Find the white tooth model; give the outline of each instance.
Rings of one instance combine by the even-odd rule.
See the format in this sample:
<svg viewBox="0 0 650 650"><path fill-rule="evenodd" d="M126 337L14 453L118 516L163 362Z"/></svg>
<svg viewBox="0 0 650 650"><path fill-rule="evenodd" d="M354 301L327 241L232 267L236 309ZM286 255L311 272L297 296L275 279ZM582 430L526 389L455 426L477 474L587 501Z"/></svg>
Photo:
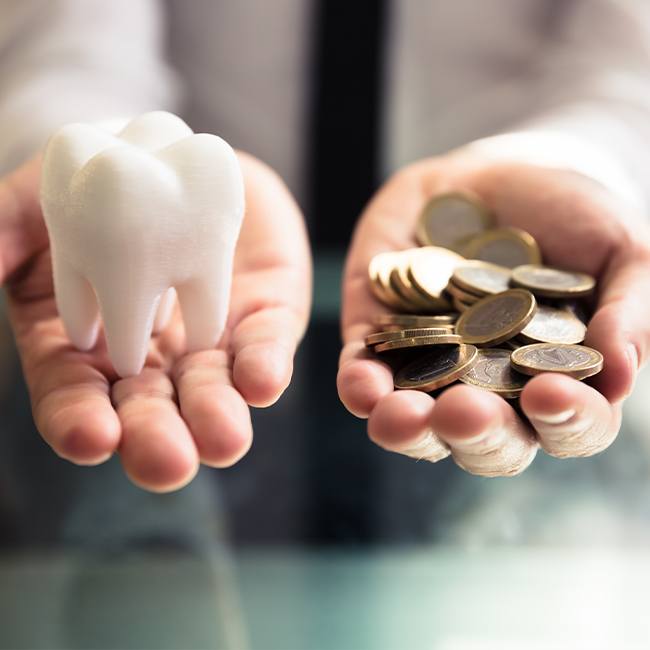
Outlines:
<svg viewBox="0 0 650 650"><path fill-rule="evenodd" d="M43 159L41 201L50 240L57 307L71 341L78 349L89 350L96 344L101 312L110 358L117 373L122 377L136 375L142 370L153 326L162 329L170 315L176 289L181 308L190 352L214 347L222 334L227 317L234 252L244 212L244 189L241 171L234 151L224 140L214 135L196 134L179 118L167 112L151 112L134 119L117 136L94 125L75 123L61 128L48 143Z"/></svg>

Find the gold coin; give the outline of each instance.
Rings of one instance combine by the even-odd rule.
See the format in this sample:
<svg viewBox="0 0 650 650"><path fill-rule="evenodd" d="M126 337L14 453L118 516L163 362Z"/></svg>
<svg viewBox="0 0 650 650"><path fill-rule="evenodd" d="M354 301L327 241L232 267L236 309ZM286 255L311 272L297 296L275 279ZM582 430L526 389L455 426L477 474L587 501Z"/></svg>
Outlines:
<svg viewBox="0 0 650 650"><path fill-rule="evenodd" d="M512 284L525 288L540 296L558 298L582 296L590 294L594 289L596 282L594 278L588 274L561 270L549 267L531 264L526 264L513 269L512 274Z"/></svg>
<svg viewBox="0 0 650 650"><path fill-rule="evenodd" d="M452 306L461 314L475 303L466 303L462 301L457 298L453 297L452 300Z"/></svg>
<svg viewBox="0 0 650 650"><path fill-rule="evenodd" d="M443 248L430 246L418 249L418 253L412 256L409 267L409 278L420 292L428 297L432 304L444 311L448 311L450 306L443 293L456 266L465 260L456 253Z"/></svg>
<svg viewBox="0 0 650 650"><path fill-rule="evenodd" d="M453 324L438 324L434 326L437 329L443 329L446 333L451 334L455 334L455 328ZM392 331L390 332L403 331L405 326L397 325L386 325L382 331ZM425 325L424 328L429 327L428 325Z"/></svg>
<svg viewBox="0 0 650 650"><path fill-rule="evenodd" d="M405 328L430 327L437 327L443 325L452 325L457 319L457 314L452 313L432 315L404 314L385 313L378 316L375 320L375 324L380 327L393 326L401 326Z"/></svg>
<svg viewBox="0 0 650 650"><path fill-rule="evenodd" d="M568 301L559 301L555 306L560 309L568 311L575 316L586 325L589 322L590 318L589 310L582 300L570 300Z"/></svg>
<svg viewBox="0 0 650 650"><path fill-rule="evenodd" d="M376 254L369 263L368 272L372 292L383 304L396 309L402 309L402 302L400 298L394 291L390 285L390 273L394 267L397 254L393 251Z"/></svg>
<svg viewBox="0 0 650 650"><path fill-rule="evenodd" d="M421 304L418 300L417 295L414 300L410 292L413 291L412 285L402 285L399 272L397 268L393 268L389 277L390 286L399 298L401 304L400 309L407 312L414 311L420 311L424 309L423 305L424 301L423 299Z"/></svg>
<svg viewBox="0 0 650 650"><path fill-rule="evenodd" d="M402 338L418 337L425 336L444 336L450 334L450 330L446 328L436 328L432 327L428 328L402 329L398 330L376 332L365 337L365 346L370 347L385 342Z"/></svg>
<svg viewBox="0 0 650 650"><path fill-rule="evenodd" d="M401 254L396 258L396 264L391 272L389 280L394 290L403 298L405 303L414 306L411 310L428 312L431 308L431 302L426 295L422 294L413 283L409 277L408 272L410 262L414 255L417 255L420 249L410 249L399 253Z"/></svg>
<svg viewBox="0 0 650 650"><path fill-rule="evenodd" d="M470 292L466 291L459 287L452 281L450 281L446 288L447 293L453 297L467 304L473 304L479 300L482 296L474 294Z"/></svg>
<svg viewBox="0 0 650 650"><path fill-rule="evenodd" d="M518 336L527 343L543 342L548 343L578 344L584 340L587 328L579 319L568 310L558 309L545 305L539 305L532 319Z"/></svg>
<svg viewBox="0 0 650 650"><path fill-rule="evenodd" d="M477 360L470 370L460 378L461 382L494 392L507 399L518 398L529 378L514 370L510 362L511 352L507 350L496 348L489 349L479 349Z"/></svg>
<svg viewBox="0 0 650 650"><path fill-rule="evenodd" d="M541 252L535 240L530 234L523 230L511 227L505 227L488 231L469 240L462 248L460 252L464 257L483 261L509 268L513 268L525 264L541 264Z"/></svg>
<svg viewBox="0 0 650 650"><path fill-rule="evenodd" d="M441 346L434 348L426 354L408 364L398 371L394 380L395 387L399 389L410 389L428 392L441 388L454 382L470 370L477 357L477 348L470 345L460 345L458 346Z"/></svg>
<svg viewBox="0 0 650 650"><path fill-rule="evenodd" d="M596 374L602 370L604 360L601 353L589 347L578 345L572 345L539 343L521 347L512 353L511 362L515 370L528 375L535 375L545 372L553 372L565 374L579 380Z"/></svg>
<svg viewBox="0 0 650 650"><path fill-rule="evenodd" d="M451 283L468 292L481 296L497 294L510 289L511 269L487 262L477 260L473 260L456 267L451 279Z"/></svg>
<svg viewBox="0 0 650 650"><path fill-rule="evenodd" d="M460 336L453 334L447 333L443 335L427 336L403 337L375 345L375 352L379 353L408 348L415 348L442 345L460 345L462 341Z"/></svg>
<svg viewBox="0 0 650 650"><path fill-rule="evenodd" d="M484 345L497 345L517 335L532 319L536 308L536 302L532 293L522 289L512 289L496 295L483 298L462 313L456 325L456 331L462 338L465 343Z"/></svg>
<svg viewBox="0 0 650 650"><path fill-rule="evenodd" d="M416 229L416 237L419 243L424 246L430 245L443 247L455 250L463 241L491 227L495 219L486 206L476 195L464 192L450 192L433 197L424 207L420 215Z"/></svg>

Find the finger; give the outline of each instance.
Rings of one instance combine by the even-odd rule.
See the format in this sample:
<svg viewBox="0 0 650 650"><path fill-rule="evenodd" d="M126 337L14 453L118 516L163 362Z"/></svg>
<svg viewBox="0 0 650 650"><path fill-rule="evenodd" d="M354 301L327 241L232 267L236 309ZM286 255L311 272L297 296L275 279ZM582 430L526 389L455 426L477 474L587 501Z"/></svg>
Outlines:
<svg viewBox="0 0 650 650"><path fill-rule="evenodd" d="M632 392L638 368L646 361L650 342L650 302L643 297L650 295L650 255L633 247L627 247L613 256L611 264L603 279L599 308L589 324L585 343L601 352L605 358L602 372L590 382L612 402L620 402Z"/></svg>
<svg viewBox="0 0 650 650"><path fill-rule="evenodd" d="M44 321L33 323L28 327L23 323L15 328L16 341L21 357L25 379L29 389L35 424L44 439L59 456L80 465L95 465L109 458L118 447L121 437L121 425L110 400L110 386L106 374L106 365L102 367L100 352L95 358L72 348L64 333L61 322L53 318ZM11 307L14 323L21 323L14 314L18 309L12 300Z"/></svg>
<svg viewBox="0 0 650 650"><path fill-rule="evenodd" d="M340 357L337 378L337 388L340 399L349 412L361 418L367 418L383 396L391 395L394 391L393 374L389 366L369 353L363 342L354 340L343 347Z"/></svg>
<svg viewBox="0 0 650 650"><path fill-rule="evenodd" d="M621 412L620 407L610 405L604 396L592 388L568 377L544 374L532 379L525 388L521 397L522 408L537 432L541 446L550 455L561 458L591 456L607 448L616 438L620 426Z"/></svg>
<svg viewBox="0 0 650 650"><path fill-rule="evenodd" d="M431 419L434 403L430 396L422 392L406 391L396 391L382 398L374 408L368 420L368 433L371 439L382 448L420 460L435 462L447 457L450 453L448 446L433 433L431 426Z"/></svg>
<svg viewBox="0 0 650 650"><path fill-rule="evenodd" d="M125 471L134 483L149 490L160 492L175 490L190 482L198 470L199 460L197 450L189 430L182 418L174 401L174 390L171 379L159 369L145 368L140 375L123 379L114 384L112 392L113 400L122 425L122 441L120 447L121 458Z"/></svg>
<svg viewBox="0 0 650 650"><path fill-rule="evenodd" d="M0 182L0 279L3 283L34 254L46 248L48 240L47 234L40 207L38 187L41 163L40 158L36 158L26 163Z"/></svg>
<svg viewBox="0 0 650 650"><path fill-rule="evenodd" d="M250 405L262 407L275 403L290 381L295 350L305 331L310 309L311 279L311 262L304 223L299 209L285 186L276 174L263 164L247 156L240 156L246 180L246 195L247 209L235 259L235 276L232 293L230 326L232 333L229 343L234 356L233 371L234 384Z"/></svg>
<svg viewBox="0 0 650 650"><path fill-rule="evenodd" d="M248 404L258 407L265 407L274 403L289 385L293 370L293 360L298 343L302 337L304 328L303 316L294 312L288 305L278 305L260 309L244 318L233 330L230 348L234 357L233 372L233 382Z"/></svg>
<svg viewBox="0 0 650 650"><path fill-rule="evenodd" d="M356 229L346 262L344 275L341 318L344 347L340 358L337 382L340 399L349 411L358 417L367 418L381 398L393 391L392 371L385 363L371 359L363 346L363 337L370 332L376 317L387 311L370 292L367 270L371 258L380 252L404 249L414 246L415 221L423 204L433 191L422 182L424 171L418 172L415 167L394 176L375 196L365 209ZM429 168L433 163L418 166Z"/></svg>
<svg viewBox="0 0 650 650"><path fill-rule="evenodd" d="M82 364L67 366L59 364L53 376L65 377L56 388L52 388L42 398L34 397L34 419L37 428L45 440L60 457L79 465L97 465L111 457L118 447L121 437L120 421L111 404L109 394L109 386L105 378L93 368Z"/></svg>
<svg viewBox="0 0 650 650"><path fill-rule="evenodd" d="M520 420L512 408L497 395L468 386L460 385L448 389L437 399L431 418L432 429L451 449L452 456L458 465L472 474L491 477L498 476L511 476L522 472L528 467L536 455L538 444L529 428Z"/></svg>
<svg viewBox="0 0 650 650"><path fill-rule="evenodd" d="M179 361L174 371L174 382L177 388L181 413L192 434L201 460L204 464L216 467L228 467L244 456L250 447L252 440L252 426L248 406L239 392L233 387L226 352L219 350L212 350L187 355Z"/></svg>

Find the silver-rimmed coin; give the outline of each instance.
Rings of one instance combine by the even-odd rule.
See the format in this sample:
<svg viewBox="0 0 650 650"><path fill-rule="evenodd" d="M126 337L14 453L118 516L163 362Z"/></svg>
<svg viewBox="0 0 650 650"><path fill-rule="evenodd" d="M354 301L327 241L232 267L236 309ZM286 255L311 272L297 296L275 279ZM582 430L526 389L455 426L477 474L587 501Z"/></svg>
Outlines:
<svg viewBox="0 0 650 650"><path fill-rule="evenodd" d="M433 197L423 208L419 218L416 230L416 238L421 245L427 245L440 246L454 250L465 240L482 232L493 225L494 217L488 209L476 195L465 192L451 192Z"/></svg>
<svg viewBox="0 0 650 650"><path fill-rule="evenodd" d="M448 346L434 348L426 354L408 364L398 371L394 380L395 387L399 389L410 389L428 392L441 388L454 382L470 370L477 357L477 348L470 345L460 345L452 347Z"/></svg>
<svg viewBox="0 0 650 650"><path fill-rule="evenodd" d="M534 264L526 264L512 269L512 284L529 290L536 295L552 298L568 298L589 295L593 290L596 283L595 279L588 274L563 270Z"/></svg>
<svg viewBox="0 0 650 650"><path fill-rule="evenodd" d="M512 352L511 362L515 370L528 375L535 375L546 372L562 373L580 380L596 374L602 370L604 360L601 353L589 347L578 345L572 345L540 343L531 345L523 346Z"/></svg>
<svg viewBox="0 0 650 650"><path fill-rule="evenodd" d="M513 268L525 264L541 264L541 253L538 245L534 238L527 232L517 228L504 227L488 231L469 240L459 251L464 257L488 262L509 268Z"/></svg>
<svg viewBox="0 0 650 650"><path fill-rule="evenodd" d="M483 298L465 310L459 318L456 324L456 333L462 337L463 342L478 345L497 345L517 335L532 320L536 307L535 297L528 291L521 289L512 289L496 295Z"/></svg>
<svg viewBox="0 0 650 650"><path fill-rule="evenodd" d="M373 333L365 337L365 346L372 347L378 344L399 339L427 336L445 336L451 333L449 329L445 328L417 328L411 329L389 330Z"/></svg>
<svg viewBox="0 0 650 650"><path fill-rule="evenodd" d="M513 399L519 397L529 378L513 369L510 359L511 351L492 347L491 349L479 349L477 359L470 370L459 381L496 393L507 399Z"/></svg>
<svg viewBox="0 0 650 650"><path fill-rule="evenodd" d="M471 260L455 268L450 282L468 292L481 296L498 294L509 289L509 285L511 276L511 272L509 268L477 260Z"/></svg>
<svg viewBox="0 0 650 650"><path fill-rule="evenodd" d="M532 319L518 336L527 343L543 342L548 343L579 344L584 340L587 329L584 323L568 310L538 304L537 309Z"/></svg>

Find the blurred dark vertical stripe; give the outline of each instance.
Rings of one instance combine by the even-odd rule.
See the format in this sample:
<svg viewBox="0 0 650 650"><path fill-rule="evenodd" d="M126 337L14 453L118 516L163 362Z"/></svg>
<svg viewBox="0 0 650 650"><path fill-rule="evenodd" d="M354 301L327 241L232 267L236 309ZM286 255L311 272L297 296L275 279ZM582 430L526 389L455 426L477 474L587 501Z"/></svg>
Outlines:
<svg viewBox="0 0 650 650"><path fill-rule="evenodd" d="M383 53L382 48L387 12L387 0L319 0L314 12L314 83L312 90L311 146L309 215L312 226L312 240L317 248L340 248L347 245L357 216L376 188L379 169L379 135L381 120L383 69Z"/></svg>
<svg viewBox="0 0 650 650"><path fill-rule="evenodd" d="M382 47L387 2L360 0L320 0L314 10L314 70L312 91L309 221L318 264L319 251L345 251L357 217L375 190L378 183L383 65ZM310 506L306 532L309 542L347 544L369 543L376 537L380 450L370 443L365 432L365 424L347 412L338 399L335 382L340 341L338 333L338 314L312 322L305 344L306 365L310 370L305 398L306 412L310 414L307 471Z"/></svg>

